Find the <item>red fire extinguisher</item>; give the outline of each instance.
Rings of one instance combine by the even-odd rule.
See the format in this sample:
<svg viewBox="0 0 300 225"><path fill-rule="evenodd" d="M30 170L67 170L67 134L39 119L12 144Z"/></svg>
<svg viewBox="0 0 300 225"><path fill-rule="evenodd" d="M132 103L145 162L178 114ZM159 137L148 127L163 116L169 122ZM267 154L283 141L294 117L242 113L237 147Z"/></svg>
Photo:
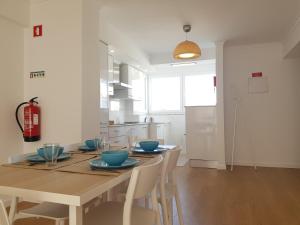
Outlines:
<svg viewBox="0 0 300 225"><path fill-rule="evenodd" d="M18 105L17 109L15 114L17 122L23 134L24 141L27 142L34 142L40 140L40 112L40 107L38 106L38 102L35 100L39 97L36 97L31 99L30 98L29 102L24 102ZM21 106L23 106L24 105L28 105L24 107L24 129L19 121L18 112Z"/></svg>

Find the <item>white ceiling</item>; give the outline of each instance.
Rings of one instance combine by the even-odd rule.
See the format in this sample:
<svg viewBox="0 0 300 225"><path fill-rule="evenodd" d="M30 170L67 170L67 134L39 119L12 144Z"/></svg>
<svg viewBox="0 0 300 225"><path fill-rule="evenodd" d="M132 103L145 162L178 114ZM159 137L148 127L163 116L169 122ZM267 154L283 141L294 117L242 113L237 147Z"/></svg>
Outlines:
<svg viewBox="0 0 300 225"><path fill-rule="evenodd" d="M149 55L171 52L179 41L183 40L185 36L182 30L182 25L188 23L192 25L192 31L189 36L189 39L196 41L203 47L210 47L214 41L226 40L230 44L256 43L261 42L280 41L289 30L296 19L300 8L299 0L108 0L101 9L101 17L104 17L108 23L131 39L144 51Z"/></svg>

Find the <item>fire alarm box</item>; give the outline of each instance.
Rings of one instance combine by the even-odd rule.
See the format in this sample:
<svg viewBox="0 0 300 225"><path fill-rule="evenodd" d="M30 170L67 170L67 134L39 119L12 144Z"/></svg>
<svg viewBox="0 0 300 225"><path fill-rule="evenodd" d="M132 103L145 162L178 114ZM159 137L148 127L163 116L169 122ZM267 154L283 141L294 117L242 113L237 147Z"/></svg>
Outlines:
<svg viewBox="0 0 300 225"><path fill-rule="evenodd" d="M33 37L41 37L43 34L43 29L42 25L37 25L33 27Z"/></svg>

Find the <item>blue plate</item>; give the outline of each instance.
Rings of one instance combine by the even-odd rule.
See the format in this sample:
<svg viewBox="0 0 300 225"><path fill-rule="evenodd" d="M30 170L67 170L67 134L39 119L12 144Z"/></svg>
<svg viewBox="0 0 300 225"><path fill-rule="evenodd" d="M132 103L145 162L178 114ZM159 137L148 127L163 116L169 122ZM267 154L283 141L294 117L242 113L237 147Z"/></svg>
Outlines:
<svg viewBox="0 0 300 225"><path fill-rule="evenodd" d="M43 163L41 162L46 162L46 160L37 154L33 154L35 155L31 155L27 157L27 161L32 162L38 162ZM66 153L62 153L58 158L57 160L61 161L62 160L68 159L72 156L70 154Z"/></svg>
<svg viewBox="0 0 300 225"><path fill-rule="evenodd" d="M88 152L89 151L94 151L97 149L95 148L91 148L85 145L82 146L81 147L80 145L79 150Z"/></svg>
<svg viewBox="0 0 300 225"><path fill-rule="evenodd" d="M159 147L156 149L152 151L146 151L139 147L135 147L132 151L134 153L149 154L158 154L163 152L167 150L167 149Z"/></svg>
<svg viewBox="0 0 300 225"><path fill-rule="evenodd" d="M116 166L111 166L105 162L101 159L97 159L90 161L90 165L92 169L98 169L96 168L105 169L118 169L131 167L136 165L140 161L136 160L138 159L128 158L120 165Z"/></svg>

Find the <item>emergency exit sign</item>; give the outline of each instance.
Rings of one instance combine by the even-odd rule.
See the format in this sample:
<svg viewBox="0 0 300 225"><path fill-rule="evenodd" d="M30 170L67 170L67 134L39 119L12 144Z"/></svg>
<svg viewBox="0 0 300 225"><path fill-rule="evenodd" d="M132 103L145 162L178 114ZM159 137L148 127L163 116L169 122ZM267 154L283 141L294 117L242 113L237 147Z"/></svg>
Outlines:
<svg viewBox="0 0 300 225"><path fill-rule="evenodd" d="M30 76L31 80L33 78L44 78L45 76L45 71L33 71L35 72L30 72Z"/></svg>

